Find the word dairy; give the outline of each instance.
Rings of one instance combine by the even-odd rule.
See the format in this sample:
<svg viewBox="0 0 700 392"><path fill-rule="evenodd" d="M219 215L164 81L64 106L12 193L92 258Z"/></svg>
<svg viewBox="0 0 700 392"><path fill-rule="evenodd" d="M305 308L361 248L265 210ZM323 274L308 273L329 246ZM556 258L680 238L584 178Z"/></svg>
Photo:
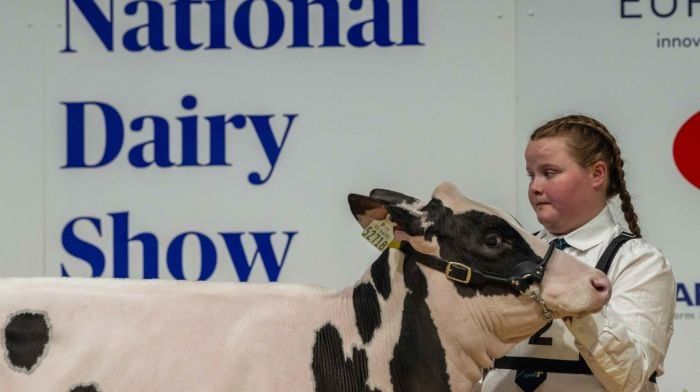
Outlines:
<svg viewBox="0 0 700 392"><path fill-rule="evenodd" d="M204 117L208 125L209 147L208 161L202 161L198 147L200 117L196 115L177 116L174 121L154 114L147 114L135 118L129 122L129 129L134 132L140 132L147 127L152 129L152 136L130 147L126 159L131 166L138 168L158 167L162 168L194 166L231 166L227 156L227 129L243 129L251 125L260 146L270 167L267 173L251 172L247 180L254 185L262 185L270 179L294 122L299 114L283 114L286 124L283 131L276 132L281 136L276 138L271 121L275 116L271 114L251 115L237 114L229 116L221 114ZM123 118L119 111L113 106L103 102L91 101L62 102L66 109L66 131L67 139L66 162L62 169L98 168L109 164L119 157L124 147L125 126ZM86 141L87 134L97 140L99 136L104 136L104 148L89 152ZM181 150L179 156L173 156L170 146L173 132L177 132L181 142ZM187 95L182 98L182 107L187 110L193 110L198 102L193 95ZM94 161L88 162L88 155L92 156ZM90 114L91 121L87 121L86 114ZM97 126L89 126L96 122L101 124Z"/></svg>

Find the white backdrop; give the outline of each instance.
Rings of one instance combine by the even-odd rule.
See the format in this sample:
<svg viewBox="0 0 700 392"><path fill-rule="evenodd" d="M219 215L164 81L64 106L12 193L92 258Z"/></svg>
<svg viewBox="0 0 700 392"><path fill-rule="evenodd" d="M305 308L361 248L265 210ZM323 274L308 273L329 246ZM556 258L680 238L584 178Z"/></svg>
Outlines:
<svg viewBox="0 0 700 392"><path fill-rule="evenodd" d="M689 245L698 236L699 188L683 178L673 160L672 145L680 126L700 109L697 89L700 42L696 29L700 8L689 2L535 0L351 2L337 2L338 45L324 45L324 33L334 37L333 22L324 30L321 5L310 5L309 47L291 47L305 28L291 1L233 0L191 4L191 25L172 2L147 3L101 0L0 0L0 157L2 186L0 190L0 275L143 276L234 281L246 276L251 281L309 282L337 288L351 284L377 255L362 239L346 204L346 195L384 186L425 199L440 180L451 180L472 198L511 210L529 230L538 227L527 203L523 151L529 131L548 119L562 114L585 113L600 119L618 136L626 160L627 178L644 234L670 258L678 280L689 295L679 298L675 336L666 362L667 374L659 380L663 391L695 390L690 362L698 348L700 271ZM94 166L106 156L107 128L103 110L122 119L123 141L114 159L100 167L75 167L81 156L86 166ZM279 30L279 40L264 50L246 47L243 20L249 15L252 44L261 46ZM210 124L226 121L224 142L211 143ZM183 136L196 128L197 149L183 153ZM358 46L348 32L361 28L368 46ZM71 138L82 128L86 137L84 150ZM158 162L139 169L132 157ZM263 177L262 185L251 183L251 172ZM223 158L230 165L207 165ZM103 42L111 31L111 51ZM110 123L110 144L117 133ZM135 52L133 45L151 46ZM188 51L186 44L203 44Z"/></svg>

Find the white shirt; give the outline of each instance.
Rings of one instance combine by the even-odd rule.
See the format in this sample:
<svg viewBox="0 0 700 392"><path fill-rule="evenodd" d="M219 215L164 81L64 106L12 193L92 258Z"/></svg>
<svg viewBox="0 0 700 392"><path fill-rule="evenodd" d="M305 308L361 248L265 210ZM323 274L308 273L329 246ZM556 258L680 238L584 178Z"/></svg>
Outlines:
<svg viewBox="0 0 700 392"><path fill-rule="evenodd" d="M598 313L569 321L555 320L550 328L540 336L552 338L552 346L532 345L527 340L517 345L507 356L515 356L554 359L577 360L579 351L595 375L548 373L545 382L538 388L537 392L614 391L658 391L658 385L648 380L654 371L659 377L663 372L663 362L673 331L673 323L676 301L676 284L670 265L660 251L642 239L632 239L623 244L616 255L607 274L612 284L612 295L608 304ZM564 251L576 257L594 267L610 241L624 229L614 222L610 210L606 206L600 214L583 226L563 237L571 246ZM513 392L522 390L515 384L515 370L493 369L487 374L481 386L481 391ZM547 242L557 237L543 229L537 236Z"/></svg>

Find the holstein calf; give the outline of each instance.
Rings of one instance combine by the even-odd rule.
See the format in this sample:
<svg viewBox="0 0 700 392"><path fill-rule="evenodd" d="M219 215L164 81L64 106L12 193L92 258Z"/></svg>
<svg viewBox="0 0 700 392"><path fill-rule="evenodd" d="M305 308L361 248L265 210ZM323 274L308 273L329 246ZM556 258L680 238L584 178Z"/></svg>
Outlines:
<svg viewBox="0 0 700 392"><path fill-rule="evenodd" d="M542 243L524 231L508 214L466 199L452 184L441 184L428 203L387 190L374 190L369 196L349 195L350 206L370 242L385 244L394 234L401 247L385 250L353 287L338 291L305 285L283 284L248 284L65 278L0 279L0 320L4 320L1 333L4 363L0 367L0 391L91 391L114 392L137 391L270 391L384 392L389 391L468 391L480 377L481 371L515 344L540 329L550 317L579 316L600 310L609 297L610 283L603 274Z"/></svg>

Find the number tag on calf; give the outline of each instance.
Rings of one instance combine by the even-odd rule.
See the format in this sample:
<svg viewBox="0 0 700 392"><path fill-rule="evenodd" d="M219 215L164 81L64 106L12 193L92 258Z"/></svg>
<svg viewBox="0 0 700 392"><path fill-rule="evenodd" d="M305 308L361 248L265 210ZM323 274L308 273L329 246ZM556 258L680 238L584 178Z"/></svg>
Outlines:
<svg viewBox="0 0 700 392"><path fill-rule="evenodd" d="M362 233L362 237L369 241L374 246L381 251L384 251L391 244L394 239L393 229L396 224L390 221L389 215L383 220L374 220L366 227Z"/></svg>

